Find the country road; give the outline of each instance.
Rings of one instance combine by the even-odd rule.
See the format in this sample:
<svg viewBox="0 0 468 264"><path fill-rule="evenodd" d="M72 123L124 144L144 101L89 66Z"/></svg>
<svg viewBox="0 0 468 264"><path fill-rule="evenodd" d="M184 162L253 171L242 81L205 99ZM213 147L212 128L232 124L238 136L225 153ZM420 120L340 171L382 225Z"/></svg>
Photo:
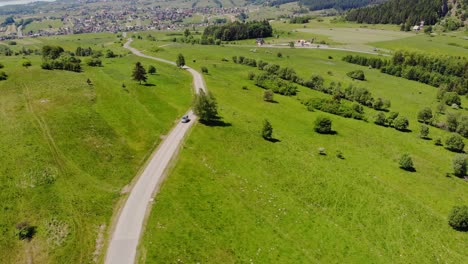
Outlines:
<svg viewBox="0 0 468 264"><path fill-rule="evenodd" d="M190 109L187 114L191 120L188 124L179 122L170 132L147 162L146 166L134 185L120 213L117 217L115 227L112 234L106 256L105 263L112 264L129 264L135 262L137 246L142 233L145 217L151 205L153 199L153 195L157 192L161 183L166 175L166 171L171 161L176 154L186 134L194 123L196 117ZM194 88L197 93L200 88L206 91L206 87L202 75L189 67L183 67L192 74ZM174 62L150 56L143 54L137 49L130 47L132 39L129 39L124 45L125 48L130 50L134 55L174 65Z"/></svg>

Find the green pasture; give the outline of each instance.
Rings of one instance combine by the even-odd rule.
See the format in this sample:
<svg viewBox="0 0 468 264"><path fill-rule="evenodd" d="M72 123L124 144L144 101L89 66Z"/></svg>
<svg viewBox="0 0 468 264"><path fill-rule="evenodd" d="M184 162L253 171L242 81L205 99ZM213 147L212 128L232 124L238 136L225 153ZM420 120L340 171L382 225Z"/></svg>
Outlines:
<svg viewBox="0 0 468 264"><path fill-rule="evenodd" d="M250 48L213 46L170 45L155 53L150 51L153 44L145 41L135 41L134 46L162 58L175 59L179 52L185 55L187 64L197 69L205 65L209 71L205 76L208 87L217 99L224 125L211 127L197 124L183 148L176 165L156 198L140 248L139 261L149 263L186 262L232 263L236 262L277 263L427 263L435 262L463 263L468 261L468 255L464 247L468 238L467 234L452 230L447 223L447 216L453 205L468 204L468 182L451 175L451 159L455 154L434 144L434 140L423 140L418 137L419 125L416 120L416 114L423 106L436 106L436 88L392 76L340 61L347 52L297 49L259 49L250 53ZM294 68L300 77L307 78L313 74L322 74L327 83L341 81L345 84L353 82L345 75L350 70L364 69L368 81L353 84L369 88L375 97L383 97L392 100L391 111L398 111L410 120L410 132L405 133L372 124L372 117L377 113L369 108L365 109L368 122L342 118L317 111L310 112L298 101L305 98L330 96L302 87L296 97L275 96L276 103L267 103L262 100L263 90L254 86L247 78L247 72L259 73L255 68L230 62L233 55L258 59ZM319 135L312 130L315 117L322 115L331 117L336 135ZM407 172L398 168L398 159L404 153L410 153L415 164L416 172ZM266 141L259 134L265 117L273 124L275 143ZM449 133L430 127L430 138L446 137ZM319 147L325 148L326 155L318 155ZM336 158L337 150L343 154L344 159ZM277 58L277 52L282 52L282 58Z"/></svg>
<svg viewBox="0 0 468 264"><path fill-rule="evenodd" d="M74 51L77 46L95 45L92 49L110 48L123 57L103 59L103 67L93 68L85 66L82 73L55 70L47 71L40 68L41 60L40 56L14 57L0 57L9 80L0 81L0 207L2 211L0 219L0 249L1 263L89 263L95 261L102 261L112 217L119 203L125 196L124 186L129 185L163 136L189 107L191 100L191 78L189 74L174 67L129 55L118 44L106 46L112 40L98 35L81 35L61 38L35 39L24 39L32 48L47 44L61 45L67 50ZM157 69L157 74L149 76L148 87L131 80L131 71L138 60L145 66L154 65ZM37 231L31 241L19 240L15 225L26 220ZM28 69L21 66L25 58L33 63ZM87 84L88 78L93 85Z"/></svg>

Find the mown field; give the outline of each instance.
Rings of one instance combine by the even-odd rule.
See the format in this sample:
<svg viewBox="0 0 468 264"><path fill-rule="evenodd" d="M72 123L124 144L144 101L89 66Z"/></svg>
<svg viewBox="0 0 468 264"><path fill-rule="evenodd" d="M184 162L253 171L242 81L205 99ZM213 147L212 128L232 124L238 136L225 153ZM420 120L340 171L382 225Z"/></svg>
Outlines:
<svg viewBox="0 0 468 264"><path fill-rule="evenodd" d="M56 70L50 71L40 69L41 57L36 55L24 56L1 57L0 61L5 67L1 70L8 74L8 80L0 82L0 241L0 263L87 263L102 260L113 214L118 202L125 197L125 190L161 139L188 108L191 101L191 77L185 72L166 65L132 56L122 49L114 34L97 34L43 39L23 39L14 48L19 50L24 46L37 49L46 44L57 44L72 52L79 46L102 50L111 49L122 57L103 59L103 67L92 68L87 66L79 73ZM149 76L148 87L131 80L131 72L136 61L141 61L144 66L154 65L157 69L157 74ZM19 240L16 224L26 221L36 230L32 240ZM32 62L32 67L24 68L21 63L26 59ZM87 84L88 78L93 85Z"/></svg>
<svg viewBox="0 0 468 264"><path fill-rule="evenodd" d="M446 138L449 133L430 127L430 141L418 138L419 126L416 119L417 112L426 105L435 109L437 88L383 74L378 71L340 61L347 52L295 49L259 49L250 53L250 48L201 46L174 44L157 49L164 44L139 40L132 44L150 54L173 60L179 52L184 53L187 64L197 69L205 65L210 72L204 76L209 89L218 100L219 111L226 125L213 127L197 124L183 148L178 161L156 198L140 248L139 259L141 263L195 262L222 263L246 262L265 263L464 263L468 261L468 255L465 249L468 234L455 231L447 224L447 216L453 205L468 204L468 185L466 181L453 176L451 162L454 153L434 144L434 138ZM330 96L302 87L296 97L275 95L275 103L267 103L262 100L263 91L247 79L248 72L260 73L257 69L232 63L231 58L234 54L292 67L303 79L317 73L323 76L327 83L339 81L368 88L374 96L390 99L392 103L391 109L409 118L411 132L402 132L372 124L375 110L365 109L368 122L343 118L318 111L310 112L300 103L300 99ZM319 135L312 130L315 117L324 115L332 118L335 135ZM417 171L409 172L399 169L398 160L403 153L410 153ZM264 140L260 133L265 117L273 124L275 143ZM345 74L353 69L363 69L367 78L366 82L353 82ZM326 155L318 155L321 147L325 149ZM338 151L342 152L344 159L336 157ZM455 111L466 115L465 109ZM277 52L282 52L282 58L277 57Z"/></svg>

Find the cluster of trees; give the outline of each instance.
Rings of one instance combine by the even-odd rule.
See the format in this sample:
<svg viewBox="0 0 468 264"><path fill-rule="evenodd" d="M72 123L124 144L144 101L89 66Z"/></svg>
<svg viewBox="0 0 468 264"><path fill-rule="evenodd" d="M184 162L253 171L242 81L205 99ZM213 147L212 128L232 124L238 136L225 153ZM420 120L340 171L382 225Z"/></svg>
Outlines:
<svg viewBox="0 0 468 264"><path fill-rule="evenodd" d="M314 109L333 114L341 116L347 118L352 118L360 120L364 119L364 110L362 106L356 103L352 104L353 105L344 104L338 100L332 99L312 98L304 102L304 103L309 111L314 111Z"/></svg>
<svg viewBox="0 0 468 264"><path fill-rule="evenodd" d="M468 93L468 61L465 57L435 56L413 52L408 52L396 51L390 61L379 58L367 58L359 55L355 56L349 55L342 59L347 62L379 69L384 73L431 85L436 87L445 86L448 91L454 91L462 95Z"/></svg>
<svg viewBox="0 0 468 264"><path fill-rule="evenodd" d="M383 0L301 0L300 3L305 6L306 6L311 10L333 9L342 10L346 10L354 8L357 8L373 4L377 4L385 1Z"/></svg>
<svg viewBox="0 0 468 264"><path fill-rule="evenodd" d="M193 103L193 110L195 114L199 117L202 122L207 123L214 122L220 119L217 109L217 103L215 97L210 93L205 93L203 89L200 89L198 93L195 97Z"/></svg>
<svg viewBox="0 0 468 264"><path fill-rule="evenodd" d="M378 5L374 5L351 10L346 15L346 19L349 21L355 21L359 23L380 24L396 24L419 25L420 21L425 21L425 25L434 25L438 20L440 18L446 15L449 9L448 7L447 0L416 0L412 1L402 0L390 0Z"/></svg>
<svg viewBox="0 0 468 264"><path fill-rule="evenodd" d="M229 23L222 25L213 25L206 27L202 35L200 42L202 44L215 44L215 40L225 41L229 41L246 39L271 37L273 31L271 26L268 21L264 20L265 21L255 21L243 23L237 21L235 22Z"/></svg>
<svg viewBox="0 0 468 264"><path fill-rule="evenodd" d="M41 65L42 69L50 70L57 69L77 72L81 72L81 60L73 56L69 52L65 52L63 48L59 46L50 46L48 45L43 47L42 52L43 61Z"/></svg>
<svg viewBox="0 0 468 264"><path fill-rule="evenodd" d="M285 81L280 78L276 75L265 72L265 73L258 74L255 78L255 85L259 86L259 87L273 91L274 93L283 94L281 95L291 96L296 95L297 91L297 86L288 81Z"/></svg>
<svg viewBox="0 0 468 264"><path fill-rule="evenodd" d="M310 16L298 16L291 18L289 22L291 24L304 24L309 22L311 18Z"/></svg>
<svg viewBox="0 0 468 264"><path fill-rule="evenodd" d="M353 79L358 80L364 81L365 79L365 75L363 71L361 70L355 70L350 72L349 73L348 71L347 76Z"/></svg>
<svg viewBox="0 0 468 264"><path fill-rule="evenodd" d="M408 129L409 123L409 119L404 116L400 116L398 112L390 112L387 117L383 112L379 112L374 118L374 123L381 126L392 127L400 131L405 131Z"/></svg>

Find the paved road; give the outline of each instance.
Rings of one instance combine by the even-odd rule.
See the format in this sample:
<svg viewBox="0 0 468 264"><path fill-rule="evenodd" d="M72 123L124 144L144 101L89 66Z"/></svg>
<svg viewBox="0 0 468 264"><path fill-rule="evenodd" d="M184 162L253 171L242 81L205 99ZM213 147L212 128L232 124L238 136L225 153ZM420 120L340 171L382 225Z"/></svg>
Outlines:
<svg viewBox="0 0 468 264"><path fill-rule="evenodd" d="M188 124L179 122L166 137L152 156L132 189L126 202L118 217L111 239L107 253L105 263L112 264L129 264L135 262L136 252L139 240L142 233L145 216L151 205L153 194L157 192L160 184L164 179L166 170L171 160L175 155L189 129L194 123L196 117L190 109L187 114L191 120ZM198 93L198 89L202 89L206 92L206 86L200 73L188 67L183 67L192 74L194 81L194 88ZM150 59L175 65L174 62L145 55L130 46L132 39L129 39L124 46L136 55Z"/></svg>

